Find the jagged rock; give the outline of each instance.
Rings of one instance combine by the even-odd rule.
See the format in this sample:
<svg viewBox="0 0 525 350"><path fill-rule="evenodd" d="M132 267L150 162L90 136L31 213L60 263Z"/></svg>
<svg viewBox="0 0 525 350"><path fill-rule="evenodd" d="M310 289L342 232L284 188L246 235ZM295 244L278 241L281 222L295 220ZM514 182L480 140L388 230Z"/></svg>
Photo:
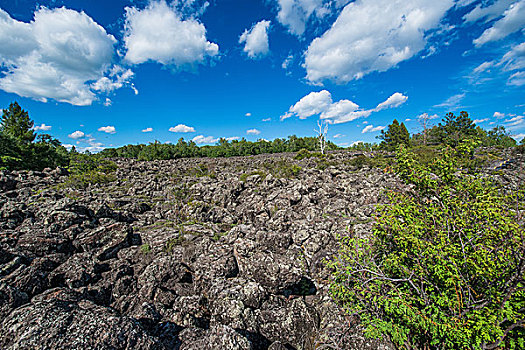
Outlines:
<svg viewBox="0 0 525 350"><path fill-rule="evenodd" d="M159 349L163 348L156 339L146 333L135 320L120 316L111 310L97 305L87 300L72 300L68 298L65 300L60 298L60 290L53 292L57 295L48 295L49 299L35 301L14 310L3 320L0 335L0 347L4 349L45 349L49 348L58 349L111 349Z"/></svg>
<svg viewBox="0 0 525 350"><path fill-rule="evenodd" d="M372 231L376 205L387 201L385 189L408 190L395 176L380 169L359 169L347 164L354 154L343 150L327 155L330 166L319 170L317 157L295 160L293 154L282 154L210 159L183 159L146 162L117 158L116 181L80 189L66 187L66 169L46 170L42 173L22 171L0 173L0 349L246 349L265 350L330 348L349 349L394 349L387 340L365 339L356 320L350 318L327 295L331 275L324 262L337 253L339 235L366 237ZM525 163L519 154L495 179L515 189L525 178L518 165ZM292 164L302 168L297 174L288 174L284 169ZM490 168L485 175L494 176Z"/></svg>

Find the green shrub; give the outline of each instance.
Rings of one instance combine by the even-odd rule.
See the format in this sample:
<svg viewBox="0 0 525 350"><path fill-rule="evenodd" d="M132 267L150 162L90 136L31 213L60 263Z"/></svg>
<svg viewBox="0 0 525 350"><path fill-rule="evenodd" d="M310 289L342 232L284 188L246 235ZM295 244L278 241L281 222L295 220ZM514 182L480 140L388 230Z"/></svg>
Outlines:
<svg viewBox="0 0 525 350"><path fill-rule="evenodd" d="M306 149L303 148L296 154L295 159L300 160L307 158L310 158L312 156L310 152Z"/></svg>
<svg viewBox="0 0 525 350"><path fill-rule="evenodd" d="M192 168L187 171L187 176L198 177L205 177L205 176L209 177L215 180L217 176L215 172L209 169L209 168L205 163L201 163L196 167Z"/></svg>
<svg viewBox="0 0 525 350"><path fill-rule="evenodd" d="M168 254L172 253L175 247L182 244L185 240L185 239L182 234L179 233L176 237L168 239L165 244L163 248L163 252L168 253Z"/></svg>
<svg viewBox="0 0 525 350"><path fill-rule="evenodd" d="M380 154L376 154L375 156L370 156L360 155L353 157L344 163L350 166L360 169L364 168L366 166L370 168L380 168L384 169L392 165L392 159L387 159L384 155Z"/></svg>
<svg viewBox="0 0 525 350"><path fill-rule="evenodd" d="M141 253L146 254L150 253L151 251L151 247L148 243L144 244L140 247Z"/></svg>
<svg viewBox="0 0 525 350"><path fill-rule="evenodd" d="M65 182L64 185L68 187L80 189L85 189L91 185L100 184L106 184L112 182L116 180L116 176L113 174L107 174L92 170L85 173L75 174L71 174Z"/></svg>
<svg viewBox="0 0 525 350"><path fill-rule="evenodd" d="M76 153L77 154L72 154L68 170L70 174L65 182L62 186L74 188L83 189L95 184L106 184L116 180L115 172L117 169L117 165L112 161L100 157L96 155L92 155Z"/></svg>
<svg viewBox="0 0 525 350"><path fill-rule="evenodd" d="M240 182L244 182L248 179L247 178L253 175L258 175L262 178L260 179L265 179L267 175L266 174L266 173L260 170L256 170L249 173L243 173L239 178Z"/></svg>
<svg viewBox="0 0 525 350"><path fill-rule="evenodd" d="M320 158L325 158L325 154L323 154L319 152L311 152L306 149L303 148L296 154L295 159L300 160L307 158L313 158L311 157Z"/></svg>
<svg viewBox="0 0 525 350"><path fill-rule="evenodd" d="M462 155L449 149L428 165L419 163L416 156L401 147L397 155L399 176L413 186L413 190L402 193L390 192L390 204L379 208L379 215L372 234L369 238L342 237L338 256L327 264L333 270L333 281L330 288L331 295L351 314L358 315L368 337L388 336L399 347L426 349L476 349L501 347L513 349L523 349L525 336L524 324L525 316L525 247L523 222L518 220L524 201L524 192L521 188L518 193L505 194L492 183L479 177L460 174L456 171Z"/></svg>
<svg viewBox="0 0 525 350"><path fill-rule="evenodd" d="M289 178L296 177L301 172L302 168L297 165L284 160L280 160L276 162L268 162L264 164L265 169L275 177L280 178Z"/></svg>

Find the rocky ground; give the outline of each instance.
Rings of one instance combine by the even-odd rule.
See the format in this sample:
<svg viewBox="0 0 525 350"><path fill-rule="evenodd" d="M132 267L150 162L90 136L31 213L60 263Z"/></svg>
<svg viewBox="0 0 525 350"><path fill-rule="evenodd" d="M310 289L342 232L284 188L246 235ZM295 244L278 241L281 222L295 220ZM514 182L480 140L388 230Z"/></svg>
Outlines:
<svg viewBox="0 0 525 350"><path fill-rule="evenodd" d="M328 296L329 274L322 261L337 251L337 235L366 235L372 227L375 206L386 200L386 189L402 189L403 185L387 168L356 167L354 152L336 152L324 161L314 158L295 160L293 154L267 155L221 159L193 159L147 162L119 160L115 181L78 190L67 185L67 172L61 169L38 172L0 172L0 349L382 349L394 349L386 340L365 340L357 324L337 307Z"/></svg>

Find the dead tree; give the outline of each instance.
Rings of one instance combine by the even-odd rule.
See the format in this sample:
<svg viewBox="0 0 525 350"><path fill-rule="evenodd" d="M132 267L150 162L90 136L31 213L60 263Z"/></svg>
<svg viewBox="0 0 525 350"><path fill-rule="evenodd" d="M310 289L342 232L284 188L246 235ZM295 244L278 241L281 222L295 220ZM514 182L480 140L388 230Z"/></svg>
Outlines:
<svg viewBox="0 0 525 350"><path fill-rule="evenodd" d="M318 136L321 154L325 154L324 153L326 146L326 142L328 127L328 123L321 121L317 121L318 129L314 129L314 130Z"/></svg>
<svg viewBox="0 0 525 350"><path fill-rule="evenodd" d="M419 124L422 126L423 130L422 135L423 133L423 145L427 146L427 135L430 124L431 119L433 119L433 117L428 115L428 113L423 113L417 117Z"/></svg>

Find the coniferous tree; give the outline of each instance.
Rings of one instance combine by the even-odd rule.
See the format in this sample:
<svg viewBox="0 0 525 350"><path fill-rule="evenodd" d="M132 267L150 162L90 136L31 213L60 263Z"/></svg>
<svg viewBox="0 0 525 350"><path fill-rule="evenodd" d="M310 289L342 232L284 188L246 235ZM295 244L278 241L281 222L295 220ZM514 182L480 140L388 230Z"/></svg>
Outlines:
<svg viewBox="0 0 525 350"><path fill-rule="evenodd" d="M387 150L393 150L397 148L397 146L401 144L408 145L410 141L410 135L403 122L400 125L396 118L392 123L388 126L386 131L382 130L378 138L383 140L381 143L381 147Z"/></svg>
<svg viewBox="0 0 525 350"><path fill-rule="evenodd" d="M29 143L35 140L36 135L33 130L34 122L30 119L27 111L23 110L17 102L10 103L9 109L4 109L0 123L0 131L4 136L13 138L17 141L24 143Z"/></svg>
<svg viewBox="0 0 525 350"><path fill-rule="evenodd" d="M475 124L469 117L468 113L464 111L461 111L459 116L454 115L453 113L449 113L445 116L444 120L444 124L439 123L438 127L439 135L438 135L440 143L446 144L455 147L459 144L462 139L475 137L477 133Z"/></svg>

